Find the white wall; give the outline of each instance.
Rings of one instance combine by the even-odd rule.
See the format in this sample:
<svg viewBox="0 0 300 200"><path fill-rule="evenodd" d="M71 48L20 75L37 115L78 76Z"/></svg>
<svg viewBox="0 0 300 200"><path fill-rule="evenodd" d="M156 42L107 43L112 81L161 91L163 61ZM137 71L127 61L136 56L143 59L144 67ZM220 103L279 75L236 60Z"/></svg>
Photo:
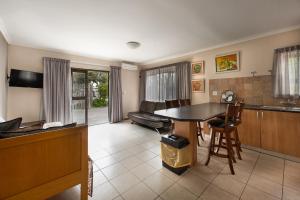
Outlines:
<svg viewBox="0 0 300 200"><path fill-rule="evenodd" d="M43 72L42 57L51 57L67 59L71 60L71 67L90 69L106 70L109 71L109 65L119 66L121 64L119 62L111 61L106 61L97 59L78 56L43 50L24 47L9 45L8 50L8 70L13 69L11 68L39 72ZM38 120L42 118L42 89L9 87L8 92L7 117L10 119L15 117L22 116L25 122ZM134 111L135 106L137 106L137 101L127 101L127 94L133 99L138 98L138 89L130 85L132 80L138 79L138 74L135 72L127 72L127 70L122 70L122 74L124 110L124 116L126 116L128 111ZM87 64L87 63L96 64L100 66L91 65ZM75 62L81 62L86 64L79 64Z"/></svg>
<svg viewBox="0 0 300 200"><path fill-rule="evenodd" d="M220 48L213 49L192 55L164 61L159 63L143 66L143 68L149 68L176 62L185 61L189 61L193 62L203 60L205 61L205 75L203 76L206 80L206 88L205 93L193 93L192 98L192 103L196 104L210 101L209 100L209 79L233 78L236 77L247 77L252 76L250 71L255 71L258 73L255 75L270 75L270 71L267 71L272 69L273 55L274 49L291 45L300 44L300 29L283 33L282 33L261 38L239 43L232 45ZM216 74L215 70L215 56L224 53L231 52L234 51L240 51L240 63L241 69L237 72ZM201 77L192 77L195 79Z"/></svg>
<svg viewBox="0 0 300 200"><path fill-rule="evenodd" d="M7 94L7 81L6 77L7 73L7 57L8 45L5 39L1 33L0 31L0 118L6 119L6 112Z"/></svg>
<svg viewBox="0 0 300 200"><path fill-rule="evenodd" d="M128 112L133 111L138 111L139 105L138 99L139 81L139 71L123 70L122 71L122 86L123 96L122 100L123 104L123 108L124 118L125 118L129 117L127 116Z"/></svg>

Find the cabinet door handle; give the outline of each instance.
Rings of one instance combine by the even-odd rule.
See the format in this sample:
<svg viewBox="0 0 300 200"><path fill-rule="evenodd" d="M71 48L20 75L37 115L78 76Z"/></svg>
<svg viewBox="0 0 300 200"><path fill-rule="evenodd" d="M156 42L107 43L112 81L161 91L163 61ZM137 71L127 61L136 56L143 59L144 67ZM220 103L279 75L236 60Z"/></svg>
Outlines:
<svg viewBox="0 0 300 200"><path fill-rule="evenodd" d="M262 110L261 115L263 119L264 115L263 111Z"/></svg>
<svg viewBox="0 0 300 200"><path fill-rule="evenodd" d="M258 110L257 112L257 119L258 117Z"/></svg>

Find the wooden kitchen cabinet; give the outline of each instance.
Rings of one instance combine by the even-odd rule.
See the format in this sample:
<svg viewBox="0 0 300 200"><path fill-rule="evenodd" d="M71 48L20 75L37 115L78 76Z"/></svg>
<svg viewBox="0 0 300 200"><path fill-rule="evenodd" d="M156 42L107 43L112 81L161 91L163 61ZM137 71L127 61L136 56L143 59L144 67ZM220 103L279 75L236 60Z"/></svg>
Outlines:
<svg viewBox="0 0 300 200"><path fill-rule="evenodd" d="M300 157L300 113L287 112L267 111L261 111L261 148L277 152L294 156Z"/></svg>
<svg viewBox="0 0 300 200"><path fill-rule="evenodd" d="M260 119L261 117L260 110L252 110L244 109L242 113L242 121L241 125L238 128L240 140L242 144L260 148L261 146L260 129L261 129L260 125L261 123Z"/></svg>

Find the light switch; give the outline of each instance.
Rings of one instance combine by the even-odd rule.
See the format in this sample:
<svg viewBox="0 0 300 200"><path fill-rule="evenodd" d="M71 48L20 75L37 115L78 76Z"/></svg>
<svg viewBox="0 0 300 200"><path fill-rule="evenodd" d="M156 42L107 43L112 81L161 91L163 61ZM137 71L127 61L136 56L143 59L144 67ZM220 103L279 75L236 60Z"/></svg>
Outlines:
<svg viewBox="0 0 300 200"><path fill-rule="evenodd" d="M213 91L212 94L213 96L217 96L218 94L218 92L217 91Z"/></svg>

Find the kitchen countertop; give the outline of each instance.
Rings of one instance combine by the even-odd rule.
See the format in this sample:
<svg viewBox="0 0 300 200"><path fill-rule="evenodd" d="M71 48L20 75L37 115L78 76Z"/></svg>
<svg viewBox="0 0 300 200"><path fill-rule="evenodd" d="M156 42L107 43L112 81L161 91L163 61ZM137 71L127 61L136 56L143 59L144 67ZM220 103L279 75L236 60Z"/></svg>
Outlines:
<svg viewBox="0 0 300 200"><path fill-rule="evenodd" d="M245 104L244 109L259 110L274 111L287 112L291 112L300 113L300 107L288 106L280 106L264 105L257 105Z"/></svg>

